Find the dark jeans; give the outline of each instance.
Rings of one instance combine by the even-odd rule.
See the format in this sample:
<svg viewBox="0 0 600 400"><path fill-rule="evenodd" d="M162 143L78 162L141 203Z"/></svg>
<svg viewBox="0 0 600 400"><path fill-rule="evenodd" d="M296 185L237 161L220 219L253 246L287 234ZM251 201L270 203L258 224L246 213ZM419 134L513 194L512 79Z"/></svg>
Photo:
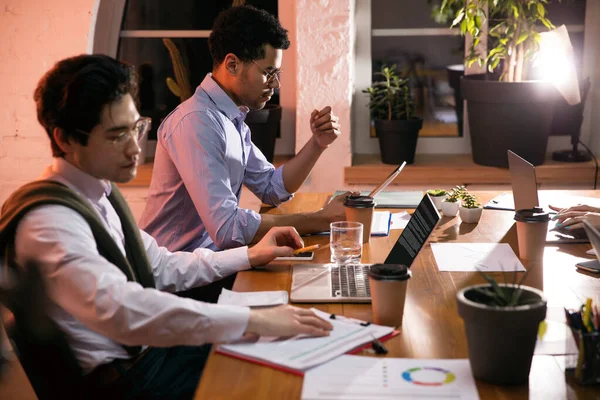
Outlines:
<svg viewBox="0 0 600 400"><path fill-rule="evenodd" d="M167 348L152 348L134 365L128 370L123 372L123 376L113 383L103 388L94 388L90 394L92 398L116 400L117 399L192 399L201 377L203 369L211 349L211 344L197 347L189 346L182 346Z"/></svg>

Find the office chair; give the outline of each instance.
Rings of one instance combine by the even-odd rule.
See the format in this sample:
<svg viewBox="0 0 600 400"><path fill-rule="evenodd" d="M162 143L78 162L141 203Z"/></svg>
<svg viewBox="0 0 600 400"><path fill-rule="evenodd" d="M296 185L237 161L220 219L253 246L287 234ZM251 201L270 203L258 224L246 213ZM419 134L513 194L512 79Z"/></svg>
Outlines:
<svg viewBox="0 0 600 400"><path fill-rule="evenodd" d="M21 364L36 394L40 400L51 399L74 399L85 398L82 380L82 371L73 354L64 334L56 324L48 317L44 310L47 299L44 290L42 277L36 265L29 264L22 269L13 264L9 268L12 284L9 288L0 286L0 302L12 312L13 318L4 321L6 331Z"/></svg>

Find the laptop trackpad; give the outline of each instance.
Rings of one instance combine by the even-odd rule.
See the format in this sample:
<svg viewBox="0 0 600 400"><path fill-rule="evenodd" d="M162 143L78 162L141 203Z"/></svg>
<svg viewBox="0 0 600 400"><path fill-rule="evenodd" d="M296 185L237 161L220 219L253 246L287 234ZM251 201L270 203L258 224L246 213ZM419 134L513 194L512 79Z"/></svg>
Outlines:
<svg viewBox="0 0 600 400"><path fill-rule="evenodd" d="M326 299L331 297L331 292L330 271L327 265L294 265L293 276L291 288L291 296L292 300L311 299L315 300L320 299Z"/></svg>

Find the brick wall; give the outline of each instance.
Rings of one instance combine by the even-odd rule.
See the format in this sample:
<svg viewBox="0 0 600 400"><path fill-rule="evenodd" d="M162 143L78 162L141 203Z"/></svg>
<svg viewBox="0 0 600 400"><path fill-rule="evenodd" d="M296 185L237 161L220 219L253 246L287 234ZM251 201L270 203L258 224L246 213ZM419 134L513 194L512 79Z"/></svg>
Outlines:
<svg viewBox="0 0 600 400"><path fill-rule="evenodd" d="M39 79L56 61L69 56L84 53L87 46L95 0L0 0L0 205L14 189L38 176L46 165L52 161L48 138L37 121L33 99L33 92Z"/></svg>

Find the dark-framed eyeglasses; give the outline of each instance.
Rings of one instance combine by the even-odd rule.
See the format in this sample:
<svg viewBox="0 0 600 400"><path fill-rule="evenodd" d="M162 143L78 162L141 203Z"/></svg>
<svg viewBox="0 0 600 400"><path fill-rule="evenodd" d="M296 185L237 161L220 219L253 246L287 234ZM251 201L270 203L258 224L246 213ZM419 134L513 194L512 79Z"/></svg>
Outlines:
<svg viewBox="0 0 600 400"><path fill-rule="evenodd" d="M269 84L273 83L276 78L279 84L281 84L280 77L281 72L282 73L283 69L276 69L270 72L261 67L255 60L251 60L263 73L265 75L267 84Z"/></svg>
<svg viewBox="0 0 600 400"><path fill-rule="evenodd" d="M135 139L138 143L144 138L151 128L151 123L152 119L149 117L141 117L136 123L132 129L128 130L124 130L116 135L118 136L111 139L105 139L111 142L114 147L119 149L124 147L131 141L129 140ZM75 130L78 132L89 136L92 133L77 129Z"/></svg>

